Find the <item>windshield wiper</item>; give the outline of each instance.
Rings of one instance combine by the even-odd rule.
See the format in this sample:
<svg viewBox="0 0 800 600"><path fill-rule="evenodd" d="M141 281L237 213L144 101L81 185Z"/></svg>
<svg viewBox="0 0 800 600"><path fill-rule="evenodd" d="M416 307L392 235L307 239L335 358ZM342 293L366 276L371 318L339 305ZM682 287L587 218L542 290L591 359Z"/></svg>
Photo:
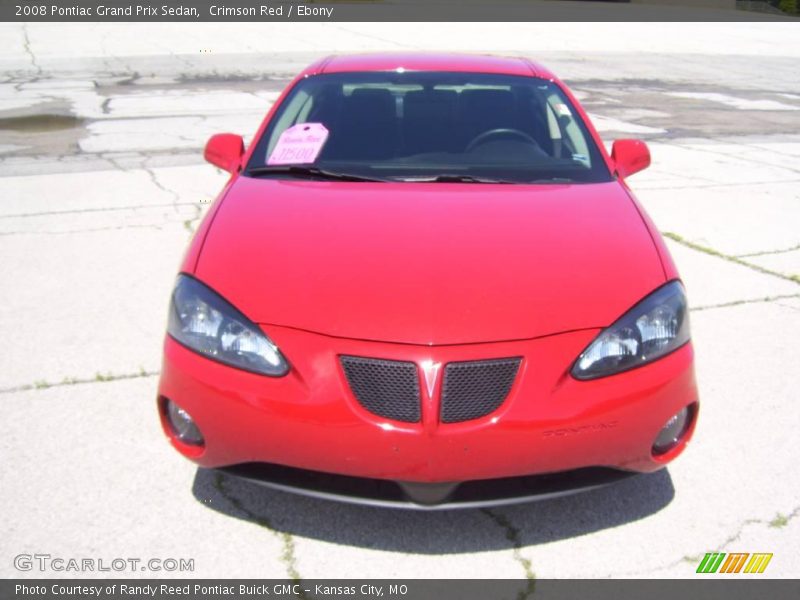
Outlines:
<svg viewBox="0 0 800 600"><path fill-rule="evenodd" d="M312 166L302 165L267 165L248 169L245 174L249 176L255 176L269 174L286 174L301 178L315 178L329 180L361 182L386 182L389 180L353 174L331 171Z"/></svg>
<svg viewBox="0 0 800 600"><path fill-rule="evenodd" d="M459 183L501 184L511 184L522 185L547 183L560 184L573 183L573 179L561 177L552 177L540 178L532 180L504 180L480 177L463 174L442 174L434 177L422 178L404 178L403 181L408 182Z"/></svg>
<svg viewBox="0 0 800 600"><path fill-rule="evenodd" d="M480 177L464 174L441 174L433 177L405 178L402 180L406 182L423 183L468 183L491 184L516 184L521 182Z"/></svg>
<svg viewBox="0 0 800 600"><path fill-rule="evenodd" d="M560 177L549 177L545 178L542 178L524 182L533 184L540 183L550 183L557 184L574 183L574 180L570 178Z"/></svg>

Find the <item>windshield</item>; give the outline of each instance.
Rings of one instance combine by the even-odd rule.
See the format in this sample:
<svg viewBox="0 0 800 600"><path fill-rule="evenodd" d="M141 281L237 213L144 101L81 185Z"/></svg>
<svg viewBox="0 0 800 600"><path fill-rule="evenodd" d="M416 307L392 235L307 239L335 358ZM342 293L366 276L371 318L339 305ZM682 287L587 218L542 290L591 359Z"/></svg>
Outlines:
<svg viewBox="0 0 800 600"><path fill-rule="evenodd" d="M570 102L555 83L540 78L478 73L422 72L392 72L327 73L300 80L278 109L258 143L246 170L250 176L329 178L344 176L351 181L432 181L480 183L546 183L561 182L592 183L612 180L596 145ZM298 137L306 131L308 138Z"/></svg>

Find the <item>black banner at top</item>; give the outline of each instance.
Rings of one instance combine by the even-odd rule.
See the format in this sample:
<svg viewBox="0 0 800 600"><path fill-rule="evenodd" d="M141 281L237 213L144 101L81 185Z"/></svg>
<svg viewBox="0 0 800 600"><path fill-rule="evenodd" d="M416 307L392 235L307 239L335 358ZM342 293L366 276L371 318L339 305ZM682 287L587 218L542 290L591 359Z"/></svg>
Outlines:
<svg viewBox="0 0 800 600"><path fill-rule="evenodd" d="M783 14L767 1L707 0L461 0L320 0L316 1L264 0L0 0L0 21L53 22L212 22L232 21L267 22L488 22L594 21L599 22L637 21L769 21L780 20L800 23L800 18Z"/></svg>

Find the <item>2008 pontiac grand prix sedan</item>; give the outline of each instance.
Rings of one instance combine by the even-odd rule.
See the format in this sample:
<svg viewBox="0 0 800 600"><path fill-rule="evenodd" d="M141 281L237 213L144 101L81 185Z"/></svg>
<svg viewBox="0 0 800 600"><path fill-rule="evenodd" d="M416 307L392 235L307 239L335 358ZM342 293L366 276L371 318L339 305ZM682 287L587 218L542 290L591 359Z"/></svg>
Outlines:
<svg viewBox="0 0 800 600"><path fill-rule="evenodd" d="M564 84L545 68L526 59L427 54L330 57L311 65L286 88L245 152L241 136L214 135L206 145L205 158L232 174L189 246L172 294L158 401L163 427L176 450L198 463L277 488L331 498L391 506L446 508L498 504L570 493L662 468L683 450L694 429L698 408L686 298L679 276L660 235L624 181L651 162L646 145L636 140L616 140L609 156L586 114Z"/></svg>

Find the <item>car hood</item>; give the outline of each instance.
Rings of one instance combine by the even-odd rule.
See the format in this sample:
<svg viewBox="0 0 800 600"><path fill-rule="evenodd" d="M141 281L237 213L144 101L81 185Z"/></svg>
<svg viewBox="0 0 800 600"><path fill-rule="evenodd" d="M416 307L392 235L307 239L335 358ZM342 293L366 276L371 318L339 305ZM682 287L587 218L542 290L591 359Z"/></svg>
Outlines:
<svg viewBox="0 0 800 600"><path fill-rule="evenodd" d="M233 184L214 217L196 267L196 276L216 290L255 322L291 327L346 338L433 345L470 343L532 338L572 330L607 326L666 279L648 228L620 183L527 186L482 184L325 182L239 177Z"/></svg>

